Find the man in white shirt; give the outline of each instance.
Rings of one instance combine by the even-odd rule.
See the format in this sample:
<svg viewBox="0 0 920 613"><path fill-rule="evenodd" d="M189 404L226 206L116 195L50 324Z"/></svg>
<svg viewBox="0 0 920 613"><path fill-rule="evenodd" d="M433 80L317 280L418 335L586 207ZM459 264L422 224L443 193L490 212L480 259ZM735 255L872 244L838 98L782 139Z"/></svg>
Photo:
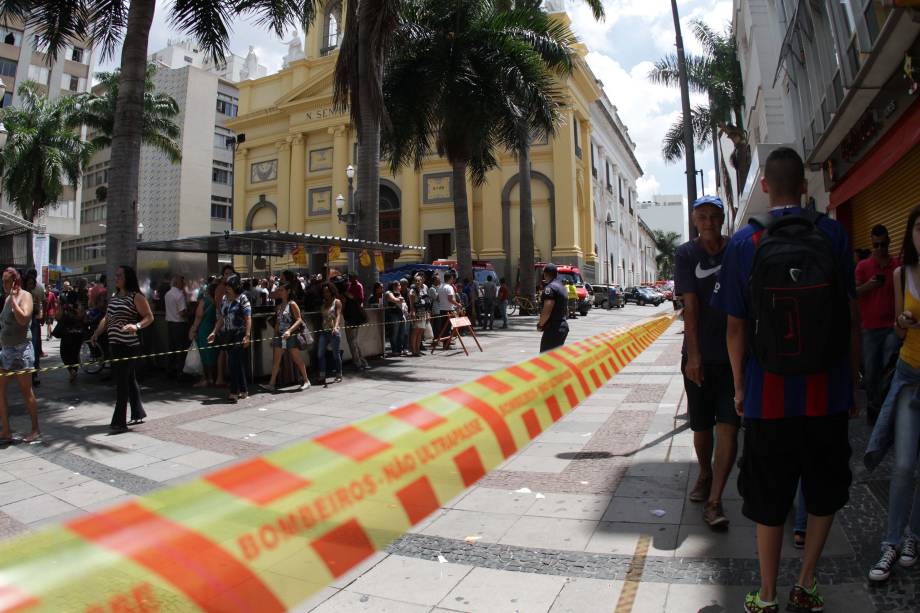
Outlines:
<svg viewBox="0 0 920 613"><path fill-rule="evenodd" d="M456 274L447 271L444 276L444 282L438 287L438 302L439 316L433 324L432 330L436 336L440 333L441 338L449 338L451 333L451 328L449 320L461 306L457 299L455 290L452 284ZM445 339L443 347L448 348L449 342Z"/></svg>
<svg viewBox="0 0 920 613"><path fill-rule="evenodd" d="M176 378L182 371L185 355L183 351L188 348L188 327L187 314L188 310L187 295L185 289L185 280L183 276L177 274L172 281L172 287L166 294L164 299L168 332L169 351L178 353L171 353L168 360L168 374Z"/></svg>

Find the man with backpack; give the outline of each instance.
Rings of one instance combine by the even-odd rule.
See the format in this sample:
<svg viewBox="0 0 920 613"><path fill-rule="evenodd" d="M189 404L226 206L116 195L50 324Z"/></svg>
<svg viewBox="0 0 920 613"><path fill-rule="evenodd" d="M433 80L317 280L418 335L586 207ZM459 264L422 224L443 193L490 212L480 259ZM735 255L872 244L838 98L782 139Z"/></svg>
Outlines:
<svg viewBox="0 0 920 613"><path fill-rule="evenodd" d="M726 249L712 304L727 313L727 344L733 372L736 411L745 418L745 434L738 486L743 499L743 514L755 522L762 586L745 597L746 613L778 613L776 586L786 519L801 479L808 515L807 534L800 575L790 594L786 610L803 613L823 610L823 600L818 591L814 572L836 512L846 504L852 476L849 467L848 413L855 414L855 375L859 359L859 333L851 250L844 228L832 219L801 208L800 203L806 188L803 160L793 149L782 147L771 152L765 163L761 188L768 194L771 210L737 232Z"/></svg>
<svg viewBox="0 0 920 613"><path fill-rule="evenodd" d="M680 295L684 303L684 342L682 352L682 369L690 424L700 470L699 478L688 496L691 502L704 502L703 521L712 528L725 527L729 522L722 508L722 494L737 453L737 436L741 418L735 413L733 378L726 343L726 315L709 305L717 280L727 240L721 231L724 220L724 205L718 197L704 196L693 202L692 220L700 236L680 246L675 257L675 293Z"/></svg>

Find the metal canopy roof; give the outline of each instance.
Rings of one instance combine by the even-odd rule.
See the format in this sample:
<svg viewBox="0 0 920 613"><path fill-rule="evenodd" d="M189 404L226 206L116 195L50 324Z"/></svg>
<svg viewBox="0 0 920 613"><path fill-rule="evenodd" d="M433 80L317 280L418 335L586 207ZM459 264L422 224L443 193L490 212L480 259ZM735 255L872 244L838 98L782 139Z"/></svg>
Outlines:
<svg viewBox="0 0 920 613"><path fill-rule="evenodd" d="M366 249L370 251L425 251L425 247L386 243L347 238L274 230L253 230L251 231L229 231L219 234L184 237L168 240L140 242L137 247L138 251L154 251L200 253L217 253L235 255L282 256L290 254L292 248L296 246L307 248L326 248L338 245L343 252L356 252Z"/></svg>

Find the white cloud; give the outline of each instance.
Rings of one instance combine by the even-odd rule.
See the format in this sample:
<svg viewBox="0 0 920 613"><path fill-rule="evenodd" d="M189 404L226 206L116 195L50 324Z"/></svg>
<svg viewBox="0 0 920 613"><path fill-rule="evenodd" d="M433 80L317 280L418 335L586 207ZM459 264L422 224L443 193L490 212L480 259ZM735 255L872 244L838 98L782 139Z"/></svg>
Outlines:
<svg viewBox="0 0 920 613"><path fill-rule="evenodd" d="M651 174L646 174L637 180L637 185L638 199L641 201L651 200L654 195L661 193L661 186L655 175Z"/></svg>

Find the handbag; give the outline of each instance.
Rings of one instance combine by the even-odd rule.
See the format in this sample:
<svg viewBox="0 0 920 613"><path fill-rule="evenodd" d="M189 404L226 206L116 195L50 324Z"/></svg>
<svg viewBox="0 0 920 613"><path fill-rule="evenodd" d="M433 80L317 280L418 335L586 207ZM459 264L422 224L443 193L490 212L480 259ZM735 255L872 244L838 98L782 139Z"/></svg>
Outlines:
<svg viewBox="0 0 920 613"><path fill-rule="evenodd" d="M59 320L51 331L51 336L58 339L62 339L64 335L64 329L61 322Z"/></svg>
<svg viewBox="0 0 920 613"><path fill-rule="evenodd" d="M193 340L186 355L183 369L183 373L191 375L199 375L203 374L203 366L200 354L198 350L196 341Z"/></svg>
<svg viewBox="0 0 920 613"><path fill-rule="evenodd" d="M313 345L313 335L308 331L304 328L300 328L302 329L294 336L295 343L300 350L305 350L309 348Z"/></svg>

